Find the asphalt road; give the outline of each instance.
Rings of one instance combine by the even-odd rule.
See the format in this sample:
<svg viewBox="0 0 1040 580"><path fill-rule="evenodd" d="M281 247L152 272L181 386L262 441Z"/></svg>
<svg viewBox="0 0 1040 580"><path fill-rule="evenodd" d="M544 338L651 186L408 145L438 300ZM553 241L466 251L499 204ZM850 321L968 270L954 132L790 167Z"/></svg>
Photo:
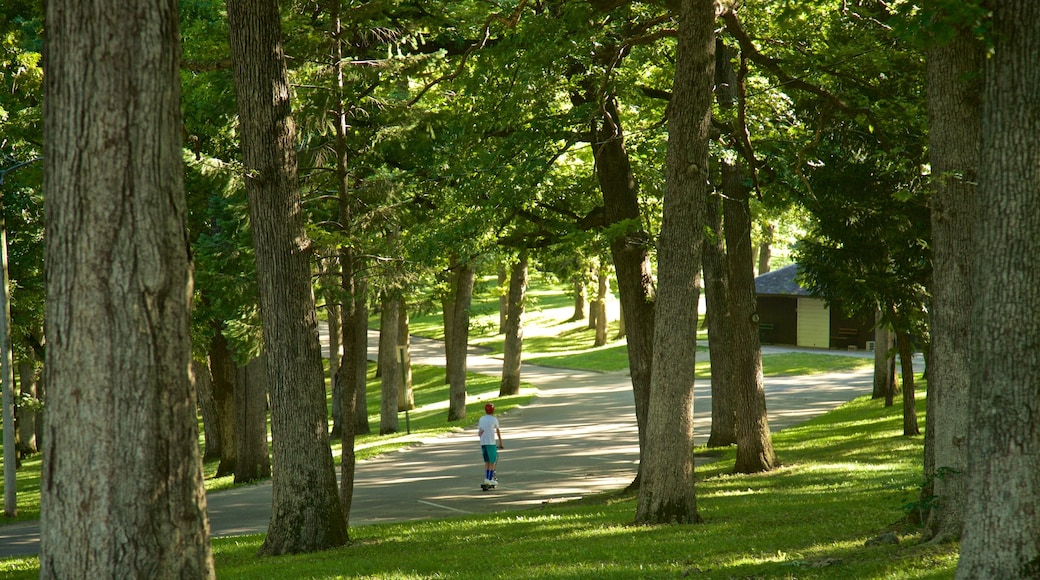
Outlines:
<svg viewBox="0 0 1040 580"><path fill-rule="evenodd" d="M529 405L499 416L505 448L499 455L497 490L481 491L483 468L475 426L478 416L471 417L471 426L457 433L428 439L410 448L359 463L355 480L355 493L350 518L351 526L530 508L623 487L634 479L639 456L631 384L627 372L601 373L523 365L522 380L538 387L538 395ZM811 418L872 390L872 369L857 372L766 379L765 386L770 428L775 431ZM264 533L268 527L271 505L270 482L207 495L211 532L214 537ZM38 553L39 545L38 521L0 526L0 558ZM710 385L704 380L695 384L695 443L704 444L710 429ZM412 362L417 364L444 365L443 348L439 342L412 338ZM468 364L469 371L499 375L502 362L471 348Z"/></svg>

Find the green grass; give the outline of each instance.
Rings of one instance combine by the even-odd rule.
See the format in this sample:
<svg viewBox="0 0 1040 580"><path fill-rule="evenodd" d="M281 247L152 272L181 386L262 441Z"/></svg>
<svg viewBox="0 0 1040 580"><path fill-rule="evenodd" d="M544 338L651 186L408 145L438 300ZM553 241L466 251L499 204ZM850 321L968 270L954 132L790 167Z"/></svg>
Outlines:
<svg viewBox="0 0 1040 580"><path fill-rule="evenodd" d="M886 578L951 579L958 559L955 545L925 546L915 543L916 530L904 523L904 505L917 499L923 437L902 437L901 409L862 397L830 413L774 435L773 441L783 466L770 474L733 475L734 450L696 452L717 457L715 461L697 468L697 495L702 524L679 526L634 526L635 497L617 494L601 495L578 502L491 515L352 528L352 545L322 553L259 559L255 557L263 536L216 539L213 543L219 578L360 578L401 579L440 578L751 578L850 579ZM15 578L35 577L36 559L0 561L0 570ZM898 545L865 546L865 542L887 531L895 531L902 540Z"/></svg>

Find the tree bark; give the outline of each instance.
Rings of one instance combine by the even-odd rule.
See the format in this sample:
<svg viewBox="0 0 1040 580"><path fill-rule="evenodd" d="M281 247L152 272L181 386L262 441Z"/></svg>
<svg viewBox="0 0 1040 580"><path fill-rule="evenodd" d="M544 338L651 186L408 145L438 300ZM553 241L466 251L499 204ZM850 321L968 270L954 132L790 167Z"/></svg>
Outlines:
<svg viewBox="0 0 1040 580"><path fill-rule="evenodd" d="M1040 253L1040 230L1035 226L1040 202L1040 164L1036 163L1040 144L1040 104L1035 97L1040 93L1040 4L1029 0L1004 0L987 3L992 10L988 39L993 43L986 62L981 122L980 163L975 225L974 295L971 343L971 380L969 393L968 488L957 578L1035 578L1040 576L1040 442L1040 359L1036 348L1040 341L1040 272L1034 260Z"/></svg>
<svg viewBox="0 0 1040 580"><path fill-rule="evenodd" d="M304 229L295 152L295 133L290 108L290 97L281 38L280 17L276 0L230 0L227 4L229 36L237 98L246 187L256 260L259 296L271 400L273 503L271 520L261 553L270 555L319 551L347 543L346 521L337 494L337 484L329 441L323 370L314 300L310 279L310 244Z"/></svg>
<svg viewBox="0 0 1040 580"><path fill-rule="evenodd" d="M212 392L217 418L217 426L220 430L219 464L216 473L217 478L233 474L236 468L236 420L234 390L234 362L226 340L219 327L211 338L209 352L209 370L212 383Z"/></svg>
<svg viewBox="0 0 1040 580"><path fill-rule="evenodd" d="M904 436L912 436L920 434L916 410L915 381L912 361L913 353L912 343L909 333L903 332L896 338L900 357L900 371L902 379L903 401L903 418Z"/></svg>
<svg viewBox="0 0 1040 580"><path fill-rule="evenodd" d="M380 408L380 436L398 432L398 402L399 386L401 379L397 353L398 334L399 298L395 295L384 294L381 307L379 344L379 357L378 364L380 368L381 389Z"/></svg>
<svg viewBox="0 0 1040 580"><path fill-rule="evenodd" d="M331 390L331 403L332 427L329 438L334 440L340 438L343 424L342 409L342 391L341 384L335 380L343 354L342 340L343 334L342 313L343 309L336 301L335 292L327 292L326 304L329 338L329 374ZM335 261L338 265L338 255Z"/></svg>
<svg viewBox="0 0 1040 580"><path fill-rule="evenodd" d="M446 341L449 388L449 404L448 421L458 421L466 418L466 401L467 397L466 384L469 323L469 313L475 281L475 269L469 261L456 263L453 271L451 323L450 339Z"/></svg>
<svg viewBox="0 0 1040 580"><path fill-rule="evenodd" d="M609 241L611 252L618 281L618 289L628 348L629 370L634 392L634 403L641 451L645 445L645 432L649 400L654 330L654 282L651 272L649 254L651 241L641 225L637 186L626 148L616 98L610 94L604 102L603 116L599 120L595 130L596 141L593 145L598 181L603 195L606 223L612 226L627 224L627 228ZM637 487L640 478L638 473L632 487ZM639 469L641 473L643 464L641 459Z"/></svg>
<svg viewBox="0 0 1040 580"><path fill-rule="evenodd" d="M586 283L583 275L577 274L573 277L572 286L574 295L573 312L571 319L573 321L584 320L588 315L586 311Z"/></svg>
<svg viewBox="0 0 1040 580"><path fill-rule="evenodd" d="M523 327L522 318L524 313L526 296L528 268L528 251L523 250L510 270L506 322L504 330L504 349L502 373L499 396L510 396L519 394L520 390L523 337Z"/></svg>
<svg viewBox="0 0 1040 580"><path fill-rule="evenodd" d="M221 455L221 446L220 423L213 394L212 379L208 363L204 360L192 359L192 375L203 425L204 445L203 461L214 460L219 460Z"/></svg>
<svg viewBox="0 0 1040 580"><path fill-rule="evenodd" d="M703 256L704 287L706 304L706 318L709 340L709 357L711 368L711 425L707 447L725 447L736 443L736 411L733 388L735 381L732 359L729 354L734 348L729 337L730 317L728 302L728 268L726 262L724 237L722 228L721 199L713 195L706 201L706 219L713 236L705 240L702 250Z"/></svg>
<svg viewBox="0 0 1040 580"><path fill-rule="evenodd" d="M19 454L26 455L34 454L39 451L36 434L36 411L30 407L19 403L16 408L17 412L18 438L17 450ZM37 377L35 360L31 354L27 357L22 359L18 364L19 374L19 392L22 397L38 400L37 391Z"/></svg>
<svg viewBox="0 0 1040 580"><path fill-rule="evenodd" d="M186 233L186 206L181 155L180 47L176 1L50 1L45 5L47 21L44 196L46 221L46 311L48 387L41 494L41 578L214 578L199 446L195 397L190 376L191 352L190 311L192 280Z"/></svg>
<svg viewBox="0 0 1040 580"><path fill-rule="evenodd" d="M410 410L415 408L410 355L410 328L407 302L403 299L399 301L398 332L397 348L404 354L398 358L401 365L401 374L402 378L399 384L398 411Z"/></svg>
<svg viewBox="0 0 1040 580"><path fill-rule="evenodd" d="M981 105L980 98L984 48L970 29L959 23L955 25L955 36L947 43L938 44L926 50L929 121L929 152L933 175L931 201L932 251L932 302L929 309L931 344L928 372L925 478L928 484L922 493L936 500L927 516L923 539L938 542L959 540L963 523L963 507L966 503L968 408L971 368L970 340L972 329L969 313L973 307L972 285L962 281L975 279L972 261L972 232L975 219L974 202L977 192Z"/></svg>
<svg viewBox="0 0 1040 580"><path fill-rule="evenodd" d="M882 326L880 312L876 316L874 366L872 399L880 399L887 398L893 383L892 371L895 354L894 334L886 326Z"/></svg>
<svg viewBox="0 0 1040 580"><path fill-rule="evenodd" d="M773 470L777 463L768 423L763 380L751 233L750 194L745 184L742 161L739 155L733 163L721 162L723 198L723 227L726 244L728 321L725 334L731 374L727 379L734 381L730 387L734 400L737 453L735 471L739 473L750 473ZM731 61L732 57L727 51L720 54L719 68L726 76L718 90L720 109L730 109L742 100L745 70L735 73ZM742 115L738 106L736 131L745 131ZM744 141L737 136L734 141Z"/></svg>
<svg viewBox="0 0 1040 580"><path fill-rule="evenodd" d="M267 441L268 437L267 421L268 407L267 402L268 380L263 356L250 361L245 367L236 367L235 378L236 439L236 456L235 483L244 483L271 477L271 467Z"/></svg>
<svg viewBox="0 0 1040 580"><path fill-rule="evenodd" d="M606 344L609 322L607 315L606 303L609 292L609 279L608 272L605 266L601 264L597 272L597 294L592 306L595 314L592 318L595 320L595 327L594 346L598 347Z"/></svg>
<svg viewBox="0 0 1040 580"><path fill-rule="evenodd" d="M642 479L638 496L636 520L639 524L699 522L694 488L693 437L693 396L697 325L697 307L700 290L701 248L706 221L705 208L710 189L708 182L708 144L714 71L714 2L710 0L692 0L682 3L678 18L678 35L674 81L668 116L668 145L666 159L666 187L661 231L658 246L659 279L655 328L652 376Z"/></svg>

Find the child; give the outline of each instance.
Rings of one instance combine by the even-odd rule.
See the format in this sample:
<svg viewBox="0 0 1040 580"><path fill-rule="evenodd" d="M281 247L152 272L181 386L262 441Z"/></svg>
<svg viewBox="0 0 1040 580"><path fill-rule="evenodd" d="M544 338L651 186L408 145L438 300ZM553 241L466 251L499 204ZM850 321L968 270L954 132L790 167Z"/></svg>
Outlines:
<svg viewBox="0 0 1040 580"><path fill-rule="evenodd" d="M485 405L485 415L478 421L478 430L485 466L485 476L484 485L493 486L498 484L495 474L495 468L497 461L497 450L503 449L502 440L498 420L494 415L494 405L489 403Z"/></svg>

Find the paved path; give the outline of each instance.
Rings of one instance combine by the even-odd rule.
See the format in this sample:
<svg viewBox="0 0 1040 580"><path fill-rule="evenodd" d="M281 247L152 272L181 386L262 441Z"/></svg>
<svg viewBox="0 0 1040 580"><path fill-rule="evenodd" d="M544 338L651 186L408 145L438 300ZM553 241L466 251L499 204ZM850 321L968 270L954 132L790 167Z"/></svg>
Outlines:
<svg viewBox="0 0 1040 580"><path fill-rule="evenodd" d="M501 483L495 491L481 492L478 486L484 475L475 427L425 441L409 449L358 463L350 522L352 526L536 507L546 502L561 501L628 485L636 474L638 447L630 379L626 372L600 373L523 365L522 380L538 387L538 395L528 406L514 410L500 417L505 448L500 454L498 476ZM766 378L765 388L771 429L778 430L829 410L857 396L872 392L872 370L801 377ZM212 536L217 537L265 532L269 523L271 488L270 482L207 495ZM38 521L0 526L0 557L38 553ZM705 444L710 428L710 385L704 380L695 384L695 443ZM444 366L442 344L413 338L412 359L415 364ZM469 371L499 375L502 362L471 348L468 364Z"/></svg>

